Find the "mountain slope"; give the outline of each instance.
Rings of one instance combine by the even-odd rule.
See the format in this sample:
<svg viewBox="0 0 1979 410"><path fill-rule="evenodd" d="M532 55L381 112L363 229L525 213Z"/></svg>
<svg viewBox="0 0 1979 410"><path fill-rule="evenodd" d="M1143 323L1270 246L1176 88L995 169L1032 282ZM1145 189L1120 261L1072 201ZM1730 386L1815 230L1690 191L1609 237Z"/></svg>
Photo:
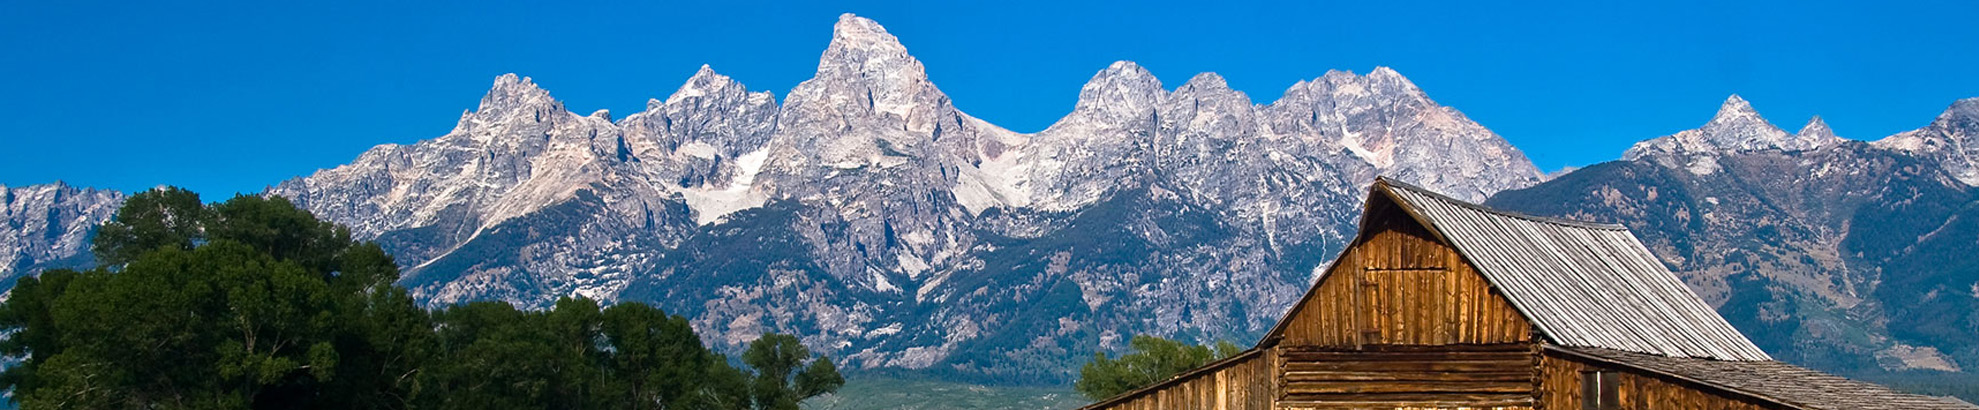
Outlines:
<svg viewBox="0 0 1979 410"><path fill-rule="evenodd" d="M1950 249L1970 246L1975 238L1965 223L1978 193L1960 179L1957 158L1918 154L1945 152L1902 147L1939 147L1974 128L1959 125L1961 101L1931 126L1872 143L1838 139L1817 116L1798 133L1788 134L1760 118L1745 101L1734 96L1705 127L1638 143L1624 160L1592 166L1527 189L1501 192L1489 204L1537 214L1622 223L1631 227L1694 288L1765 349L1788 361L1842 371L1923 369L1960 370L1963 364L1979 363L1969 322L1973 277Z"/></svg>
<svg viewBox="0 0 1979 410"><path fill-rule="evenodd" d="M899 40L871 20L846 14L837 22L813 78L796 86L782 103L704 67L671 96L621 120L573 113L528 79L505 75L450 134L413 144L379 146L347 165L284 182L270 190L382 243L409 267L405 283L431 305L492 298L537 307L566 295L650 302L688 317L715 344L733 349L765 331L791 332L853 367L902 367L1005 380L1063 380L1087 352L1120 347L1134 333L1244 340L1265 329L1348 237L1363 187L1381 173L1411 176L1427 185L1471 199L1539 182L1540 174L1518 150L1453 109L1438 105L1401 75L1383 67L1363 76L1337 71L1293 86L1275 102L1261 106L1207 72L1171 91L1131 61L1114 63L1091 78L1073 112L1041 133L1014 133L963 113L927 78L926 69Z"/></svg>

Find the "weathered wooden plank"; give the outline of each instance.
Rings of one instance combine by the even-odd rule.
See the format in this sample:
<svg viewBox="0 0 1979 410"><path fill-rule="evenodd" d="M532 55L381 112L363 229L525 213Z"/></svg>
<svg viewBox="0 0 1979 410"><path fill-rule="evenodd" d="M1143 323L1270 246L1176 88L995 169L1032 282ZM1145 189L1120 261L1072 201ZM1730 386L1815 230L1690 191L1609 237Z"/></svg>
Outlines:
<svg viewBox="0 0 1979 410"><path fill-rule="evenodd" d="M1359 394L1300 394L1290 395L1282 400L1281 404L1301 407L1324 404L1359 404L1363 406L1389 406L1393 408L1421 407L1434 408L1513 406L1533 406L1533 398L1528 394L1506 393L1361 393Z"/></svg>
<svg viewBox="0 0 1979 410"><path fill-rule="evenodd" d="M1504 360L1496 361L1468 360L1464 361L1421 361L1399 362L1287 362L1285 369L1289 372L1334 371L1379 371L1383 370L1402 371L1431 371L1454 372L1477 371L1520 371L1529 369L1528 362Z"/></svg>
<svg viewBox="0 0 1979 410"><path fill-rule="evenodd" d="M1282 374L1287 382L1324 381L1516 381L1530 384L1534 377L1530 370L1502 371L1443 372L1377 371L1288 371Z"/></svg>
<svg viewBox="0 0 1979 410"><path fill-rule="evenodd" d="M1531 344L1523 343L1508 343L1487 345L1379 345L1367 346L1362 349L1348 349L1314 346L1284 348L1280 354L1286 357L1293 357L1323 359L1352 360L1388 358L1427 357L1458 357L1487 358L1491 357L1514 358L1531 358Z"/></svg>
<svg viewBox="0 0 1979 410"><path fill-rule="evenodd" d="M1342 381L1320 382L1294 381L1287 383L1287 394L1336 394L1359 393L1421 393L1425 394L1462 393L1517 393L1530 394L1532 390L1529 381L1524 380L1504 381L1390 381L1377 382L1357 381Z"/></svg>

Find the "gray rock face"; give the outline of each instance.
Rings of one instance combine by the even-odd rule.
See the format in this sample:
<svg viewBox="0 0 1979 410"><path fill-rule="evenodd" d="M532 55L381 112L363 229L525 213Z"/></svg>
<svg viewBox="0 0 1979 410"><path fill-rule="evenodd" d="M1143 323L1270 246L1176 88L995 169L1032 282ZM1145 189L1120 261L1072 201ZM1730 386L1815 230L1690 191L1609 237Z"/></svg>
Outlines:
<svg viewBox="0 0 1979 410"><path fill-rule="evenodd" d="M1798 134L1789 134L1762 118L1747 101L1733 94L1723 104L1716 115L1702 127L1663 137L1642 141L1631 147L1623 156L1627 160L1652 159L1668 166L1684 168L1701 175L1713 173L1721 169L1715 159L1724 155L1769 150L1788 152L1806 151L1831 146L1844 141L1834 135L1817 116Z"/></svg>
<svg viewBox="0 0 1979 410"><path fill-rule="evenodd" d="M1979 360L1979 341L1967 330L1941 332L1933 329L1971 329L1951 322L1970 318L1972 269L1963 251L1978 233L1963 220L1975 203L1975 193L1960 176L1972 168L1955 153L1972 125L1959 111L1976 100L1963 100L1931 125L1871 143L1838 139L1818 116L1792 136L1768 124L1735 96L1707 126L1636 144L1625 160L1591 166L1531 188L1499 193L1491 205L1543 215L1621 223L1629 226L1695 290L1776 357L1801 364L1845 372L1915 369L1958 370Z"/></svg>
<svg viewBox="0 0 1979 410"><path fill-rule="evenodd" d="M813 78L794 88L782 103L705 67L671 96L621 120L572 113L527 79L505 75L451 134L414 144L379 146L347 165L282 183L271 190L385 245L409 268L406 284L432 305L487 298L540 307L563 295L649 302L689 317L715 345L736 349L767 330L794 333L854 367L942 368L991 377L1064 379L1071 371L1060 364L1098 349L1119 347L1132 334L1195 335L1242 340L1266 329L1349 237L1365 185L1388 173L1471 199L1539 182L1541 175L1517 149L1456 111L1436 104L1405 78L1384 67L1364 76L1338 71L1295 85L1274 103L1261 106L1207 72L1171 91L1131 61L1114 63L1088 81L1073 112L1042 132L1020 135L960 112L893 35L872 21L847 14L838 21Z"/></svg>
<svg viewBox="0 0 1979 410"><path fill-rule="evenodd" d="M90 238L96 226L112 218L125 198L123 193L116 191L74 187L61 182L49 184L12 187L0 185L0 284L10 287L17 278L51 268L83 268L90 264Z"/></svg>
<svg viewBox="0 0 1979 410"><path fill-rule="evenodd" d="M1979 186L1979 146L1974 139L1979 136L1979 98L1967 98L1956 102L1926 127L1890 136L1874 143L1879 147L1908 152L1936 163L1949 170L1962 182L1968 185Z"/></svg>
<svg viewBox="0 0 1979 410"><path fill-rule="evenodd" d="M634 272L649 269L653 251L678 241L691 222L668 190L670 181L658 181L659 172L645 166L621 128L603 116L581 116L571 112L527 78L506 75L499 77L476 111L463 114L453 133L411 145L383 145L368 151L351 164L286 181L270 189L269 193L289 197L322 218L350 226L358 237L379 240L407 267L406 284L417 296L435 305L475 299L499 299L531 306L545 305L562 295L610 296ZM574 215L557 214L573 207L585 209Z"/></svg>

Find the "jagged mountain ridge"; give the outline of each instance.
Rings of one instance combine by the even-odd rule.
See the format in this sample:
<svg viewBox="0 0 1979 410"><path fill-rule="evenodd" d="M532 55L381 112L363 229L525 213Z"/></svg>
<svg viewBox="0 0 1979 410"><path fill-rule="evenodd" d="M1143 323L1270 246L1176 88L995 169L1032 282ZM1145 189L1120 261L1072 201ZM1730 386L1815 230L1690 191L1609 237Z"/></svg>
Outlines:
<svg viewBox="0 0 1979 410"><path fill-rule="evenodd" d="M958 111L900 42L871 19L842 16L812 78L799 85L781 102L704 67L673 95L621 120L570 112L527 78L504 76L452 132L432 140L373 148L352 163L281 183L269 190L389 247L408 268L406 285L432 305L490 298L539 307L564 294L652 302L690 316L707 337L731 347L765 331L793 332L858 366L948 367L1006 375L1019 361L1053 379L1069 375L1059 363L1144 332L1229 337L1262 331L1347 238L1363 187L1378 174L1404 175L1466 199L1536 183L1541 175L1517 149L1454 110L1436 104L1406 78L1384 67L1362 76L1338 71L1295 85L1273 103L1261 105L1207 73L1169 91L1146 70L1130 62L1114 63L1088 81L1073 112L1038 134L1014 133Z"/></svg>
<svg viewBox="0 0 1979 410"><path fill-rule="evenodd" d="M19 277L51 268L68 268L88 266L92 260L89 252L90 240L96 226L110 218L121 204L125 195L117 191L78 187L61 182L46 184L11 187L0 185L0 288L10 288Z"/></svg>
<svg viewBox="0 0 1979 410"><path fill-rule="evenodd" d="M1840 139L1816 116L1800 132L1789 134L1762 119L1745 100L1732 96L1706 126L1636 144L1621 161L1594 165L1529 188L1502 192L1491 199L1492 205L1544 215L1615 222L1630 226L1695 289L1763 347L1786 360L1843 372L1916 369L1961 370L1979 361L1979 341L1971 337L1972 284L1979 276L1953 249L1968 248L1979 236L1963 224L1979 206L1962 141L1979 128L1979 99L1960 100L1928 126L1872 142Z"/></svg>
<svg viewBox="0 0 1979 410"><path fill-rule="evenodd" d="M1007 380L1062 380L1089 351L1114 348L1135 332L1202 340L1244 337L1268 325L1350 233L1361 192L1375 174L1393 175L1471 200L1492 196L1494 204L1537 213L1626 222L1706 296L1777 356L1820 367L1963 368L1978 360L1969 289L1979 274L1960 257L1979 236L1970 186L1977 181L1970 138L1979 123L1979 99L1961 100L1928 126L1871 143L1839 139L1817 118L1788 134L1734 96L1705 127L1639 143L1621 161L1589 167L1525 191L1541 178L1519 151L1385 67L1360 75L1336 71L1295 85L1269 104L1258 104L1211 73L1197 76L1171 90L1134 62L1114 62L1085 84L1073 111L1041 133L1013 133L958 111L896 39L868 19L842 17L817 71L784 102L704 67L672 94L621 120L604 111L578 116L527 78L504 75L450 134L413 144L378 146L348 165L282 183L269 189L385 244L407 264L407 285L433 305L490 298L539 307L564 294L651 302L692 319L705 338L731 349L766 331L793 332L858 368L896 366ZM0 243L13 258L0 275L87 264L87 228L109 217L122 194L63 188L32 202L15 187Z"/></svg>

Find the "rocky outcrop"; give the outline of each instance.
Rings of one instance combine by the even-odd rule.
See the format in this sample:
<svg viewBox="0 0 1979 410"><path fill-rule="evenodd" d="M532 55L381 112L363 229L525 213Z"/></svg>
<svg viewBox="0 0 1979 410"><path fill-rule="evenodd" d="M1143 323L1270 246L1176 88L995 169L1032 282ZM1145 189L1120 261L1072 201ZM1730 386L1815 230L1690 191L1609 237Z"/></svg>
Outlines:
<svg viewBox="0 0 1979 410"><path fill-rule="evenodd" d="M126 195L117 191L76 187L60 182L50 184L11 187L0 185L0 285L9 288L17 278L51 268L83 268L90 266L90 240L96 226L112 218Z"/></svg>

